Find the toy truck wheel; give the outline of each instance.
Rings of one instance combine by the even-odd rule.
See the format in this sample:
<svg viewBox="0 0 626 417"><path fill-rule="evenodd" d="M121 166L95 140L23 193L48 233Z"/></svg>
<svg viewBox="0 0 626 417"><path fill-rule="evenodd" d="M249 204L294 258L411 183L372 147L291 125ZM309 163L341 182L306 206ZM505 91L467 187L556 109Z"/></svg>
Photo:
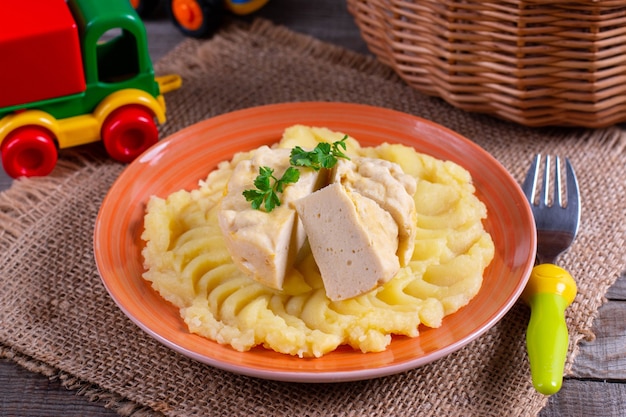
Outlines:
<svg viewBox="0 0 626 417"><path fill-rule="evenodd" d="M225 10L223 0L167 0L167 9L170 17L175 26L184 34L187 36L198 38L203 38L208 36L216 30L221 22Z"/></svg>
<svg viewBox="0 0 626 417"><path fill-rule="evenodd" d="M35 126L24 126L10 133L5 139L2 144L1 150L3 166L7 174L13 178L23 177L44 176L50 174L56 165L58 154L56 144L50 132L45 129Z"/></svg>
<svg viewBox="0 0 626 417"><path fill-rule="evenodd" d="M152 14L159 4L160 0L130 0L131 5L136 11L139 16L143 18L148 17Z"/></svg>
<svg viewBox="0 0 626 417"><path fill-rule="evenodd" d="M117 109L108 116L102 126L101 136L107 153L115 160L126 163L133 160L151 146L158 142L158 131L152 113L143 107L135 105L129 105Z"/></svg>

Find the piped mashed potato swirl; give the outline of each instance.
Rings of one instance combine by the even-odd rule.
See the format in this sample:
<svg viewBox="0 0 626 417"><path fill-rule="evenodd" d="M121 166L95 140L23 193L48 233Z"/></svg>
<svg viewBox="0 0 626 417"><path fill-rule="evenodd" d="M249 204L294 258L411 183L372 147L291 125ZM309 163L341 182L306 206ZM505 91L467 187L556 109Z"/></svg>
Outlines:
<svg viewBox="0 0 626 417"><path fill-rule="evenodd" d="M292 269L287 273L281 290L272 289L250 278L235 265L225 243L218 221L218 207L236 163L250 158L251 151L238 153L229 161L224 161L191 191L180 190L165 198L153 197L148 201L142 238L147 243L143 251L145 272L144 277L162 297L179 308L181 316L191 332L242 351L261 346L281 353L306 357L319 357L343 344L366 353L384 351L394 335L418 337L418 326L439 327L444 317L457 311L468 303L480 290L484 270L494 257L494 244L481 222L487 217L486 206L476 197L470 174L457 164L436 159L402 145L386 143L376 147L361 147L355 139L348 138L347 154L352 157L378 158L395 163L416 179L415 206L417 214L413 253L409 261L391 280L369 292L346 300L332 301L327 297L319 270L311 253L305 246ZM343 138L343 133L297 125L287 129L276 147L290 149L296 146L312 149L320 141L332 143Z"/></svg>

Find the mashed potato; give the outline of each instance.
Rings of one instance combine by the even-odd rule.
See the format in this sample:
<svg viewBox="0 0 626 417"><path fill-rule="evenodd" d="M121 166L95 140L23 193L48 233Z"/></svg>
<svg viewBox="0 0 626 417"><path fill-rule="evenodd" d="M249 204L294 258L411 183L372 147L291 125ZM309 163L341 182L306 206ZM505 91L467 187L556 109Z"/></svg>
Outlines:
<svg viewBox="0 0 626 417"><path fill-rule="evenodd" d="M332 301L326 296L319 270L311 253L305 246L294 267L286 276L282 290L274 290L251 279L235 265L225 245L217 217L219 203L235 165L250 156L250 152L237 153L231 161L223 161L195 190L175 192L165 199L153 197L148 202L142 239L147 242L143 252L145 270L144 277L162 297L177 306L190 331L240 351L245 351L260 345L278 352L303 357L319 357L345 344L364 352L383 351L390 342L392 334L417 337L419 324L431 327L440 327L443 318L465 306L480 290L484 270L494 257L494 246L490 235L484 230L482 221L487 215L485 205L475 196L470 173L450 161L441 161L402 145L385 144L375 147L362 147L350 137L347 151L349 155L379 158L399 164L405 172L416 178L417 188L414 195L417 218L414 250L410 261L388 282L363 295L340 301ZM327 129L295 126L286 130L277 147L291 148L297 145L311 149L320 141L335 142L345 135Z"/></svg>

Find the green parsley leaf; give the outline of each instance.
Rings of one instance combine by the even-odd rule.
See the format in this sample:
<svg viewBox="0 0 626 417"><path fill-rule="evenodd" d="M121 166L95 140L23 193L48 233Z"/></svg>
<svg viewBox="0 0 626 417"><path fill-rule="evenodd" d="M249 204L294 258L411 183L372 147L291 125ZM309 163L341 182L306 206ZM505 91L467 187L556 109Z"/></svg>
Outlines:
<svg viewBox="0 0 626 417"><path fill-rule="evenodd" d="M259 167L259 174L253 182L256 189L252 189L244 190L242 194L246 200L250 202L253 209L259 209L263 206L267 212L271 212L275 208L281 204L280 199L277 194L283 192L285 186L291 183L296 183L299 179L300 173L295 167L289 167L280 179L276 178L273 174L274 170L268 167Z"/></svg>
<svg viewBox="0 0 626 417"><path fill-rule="evenodd" d="M344 151L346 151L347 147L345 141L348 137L346 134L342 139L342 140L334 142L332 145L332 154L337 158L341 158L349 160L350 158L342 151ZM343 150L341 150L338 148L342 148Z"/></svg>
<svg viewBox="0 0 626 417"><path fill-rule="evenodd" d="M290 157L290 164L294 166L313 167L313 161L311 156L311 152L306 151L299 146L292 149Z"/></svg>
<svg viewBox="0 0 626 417"><path fill-rule="evenodd" d="M340 141L337 141L332 144L324 142L320 142L312 151L306 151L298 146L292 149L290 156L290 161L291 165L296 166L308 167L317 171L323 168L331 169L337 162L338 158L350 159L341 149L346 150L347 147L345 142L348 137L346 134Z"/></svg>
<svg viewBox="0 0 626 417"><path fill-rule="evenodd" d="M292 183L296 183L300 178L300 174L299 170L294 167L289 167L284 173L282 177L277 181L276 186L276 191L282 193L285 186Z"/></svg>
<svg viewBox="0 0 626 417"><path fill-rule="evenodd" d="M291 166L285 171L280 179L275 177L273 169L265 166L259 168L259 174L253 182L256 189L252 189L246 190L242 193L246 200L250 202L253 209L259 209L263 206L266 212L271 212L275 207L282 205L278 193L283 193L286 186L297 182L300 177L300 171L295 167L304 167L313 169L318 172L321 168L331 169L337 162L338 158L350 159L344 152L346 148L345 140L349 137L346 134L342 139L331 144L323 142L319 143L312 151L306 151L299 146L294 147L290 154L290 162Z"/></svg>

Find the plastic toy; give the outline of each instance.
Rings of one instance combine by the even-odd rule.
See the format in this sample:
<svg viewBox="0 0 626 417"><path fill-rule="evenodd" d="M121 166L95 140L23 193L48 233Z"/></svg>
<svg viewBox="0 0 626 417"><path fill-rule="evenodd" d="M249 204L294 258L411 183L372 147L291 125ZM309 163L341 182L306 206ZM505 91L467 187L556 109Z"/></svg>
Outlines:
<svg viewBox="0 0 626 417"><path fill-rule="evenodd" d="M182 81L178 75L155 77L147 48L147 39L143 23L127 0L24 0L11 2L0 15L0 55L4 64L0 66L0 151L4 168L11 177L48 175L56 165L59 149L71 147L102 140L107 153L116 160L128 163L159 139L155 119L160 123L165 122L165 104L163 94L179 87Z"/></svg>
<svg viewBox="0 0 626 417"><path fill-rule="evenodd" d="M263 7L270 0L166 0L165 3L170 18L176 27L185 35L198 38L206 37L215 31L222 19L225 11L229 11L238 15L244 15L249 14ZM161 0L129 0L140 16L145 17L149 16L156 8L159 4Z"/></svg>

